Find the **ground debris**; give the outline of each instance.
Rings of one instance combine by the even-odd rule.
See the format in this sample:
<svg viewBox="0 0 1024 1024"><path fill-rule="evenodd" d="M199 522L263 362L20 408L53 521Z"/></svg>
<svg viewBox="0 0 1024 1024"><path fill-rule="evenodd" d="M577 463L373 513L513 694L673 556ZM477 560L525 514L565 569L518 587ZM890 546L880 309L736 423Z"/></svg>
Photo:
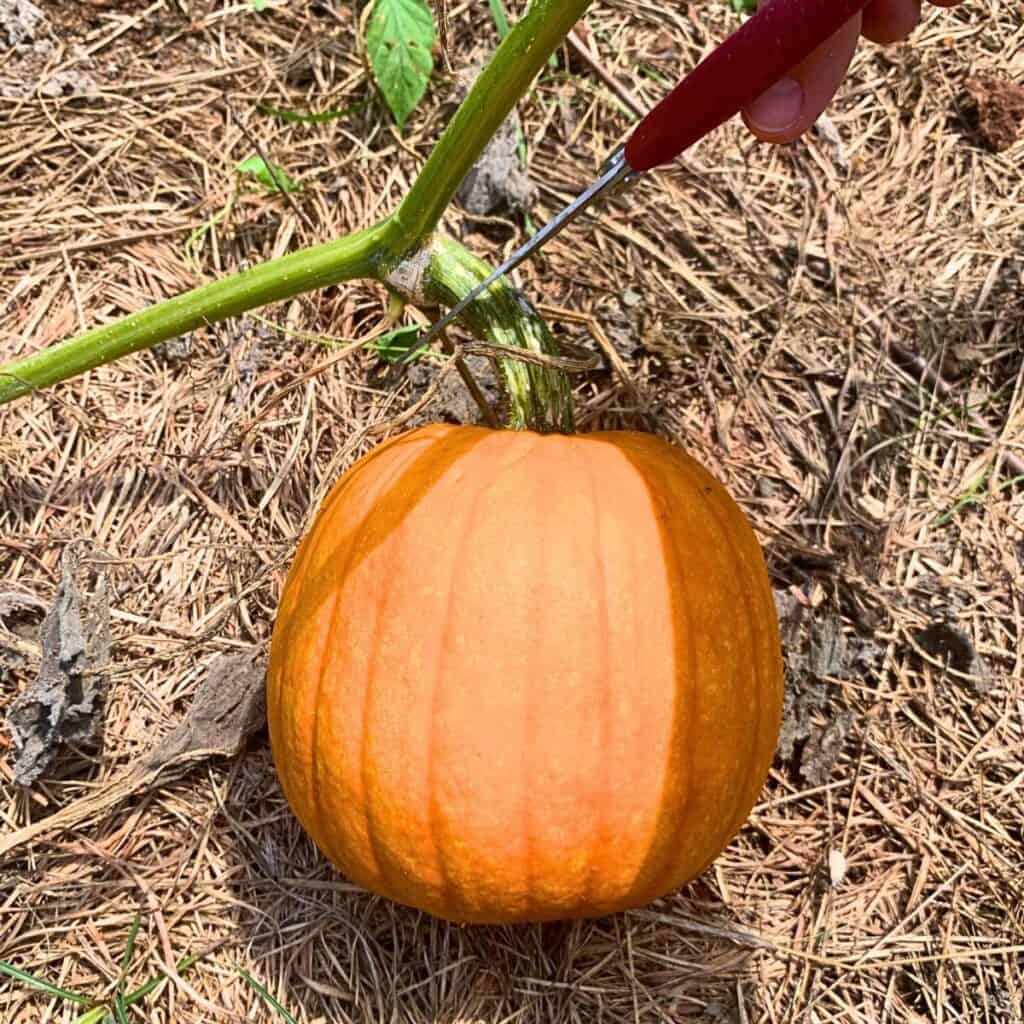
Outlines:
<svg viewBox="0 0 1024 1024"><path fill-rule="evenodd" d="M466 212L478 216L490 216L503 210L514 211L528 211L536 196L536 189L520 163L519 146L522 130L518 114L514 110L499 129L459 188L458 197Z"/></svg>
<svg viewBox="0 0 1024 1024"><path fill-rule="evenodd" d="M38 93L51 99L66 95L95 97L99 87L92 77L74 64L92 65L88 52L76 47L62 55L44 11L30 0L0 0L0 53L5 59L0 61L0 97L19 99ZM59 62L63 66L55 70L53 65Z"/></svg>
<svg viewBox="0 0 1024 1024"><path fill-rule="evenodd" d="M95 739L98 713L102 704L104 671L109 660L110 642L109 609L106 575L98 575L93 594L84 594L81 588L81 557L76 545L68 545L62 556L62 576L54 603L44 619L40 632L41 664L37 678L13 703L8 714L8 723L15 749L14 779L19 785L28 786L37 781L52 763L62 743L87 743Z"/></svg>
<svg viewBox="0 0 1024 1024"><path fill-rule="evenodd" d="M968 107L980 141L993 152L1003 152L1015 144L1024 126L1024 87L997 73L983 72L972 77L965 82L969 100Z"/></svg>
<svg viewBox="0 0 1024 1024"><path fill-rule="evenodd" d="M800 774L807 783L813 786L821 786L828 782L833 768L839 757L856 718L850 711L842 711L837 715L823 728L811 728L800 756Z"/></svg>
<svg viewBox="0 0 1024 1024"><path fill-rule="evenodd" d="M37 27L44 17L42 10L29 0L0 0L0 30L7 45L11 47L20 46L33 41Z"/></svg>
<svg viewBox="0 0 1024 1024"><path fill-rule="evenodd" d="M471 425L483 422L482 412L463 382L457 376L453 375L443 380L431 405L409 419L406 425L409 429L436 422ZM494 381L489 362L483 356L466 356L466 363L492 408L497 408L501 402L501 394ZM436 373L430 366L420 363L414 363L408 367L407 374L413 393L418 396L426 393L435 380Z"/></svg>
<svg viewBox="0 0 1024 1024"><path fill-rule="evenodd" d="M963 631L947 621L935 621L915 634L913 638L916 645L929 656L945 664L955 673L971 677L978 692L985 693L991 689L992 683L986 663L978 654L970 637Z"/></svg>
<svg viewBox="0 0 1024 1024"><path fill-rule="evenodd" d="M173 777L174 771L212 756L233 756L240 751L248 737L261 728L266 720L264 700L266 659L264 647L255 647L228 655L213 658L186 718L134 766L96 792L80 799L47 817L0 838L0 858L8 855L30 841L53 835L101 817L129 797L154 785L160 776Z"/></svg>
<svg viewBox="0 0 1024 1024"><path fill-rule="evenodd" d="M209 756L232 756L238 753L249 736L261 728L265 720L264 686L266 666L262 648L252 648L239 653L218 656L209 665L205 679L198 689L192 705L184 720L141 761L145 769L161 768L169 763Z"/></svg>
<svg viewBox="0 0 1024 1024"><path fill-rule="evenodd" d="M45 612L47 607L45 601L37 595L26 590L8 587L0 590L0 622L12 617L41 612Z"/></svg>
<svg viewBox="0 0 1024 1024"><path fill-rule="evenodd" d="M776 593L784 655L786 684L784 693L783 718L777 752L782 761L791 763L805 782L812 786L825 785L855 723L855 717L849 710L836 712L830 707L828 678L861 675L876 663L881 652L868 642L845 637L840 618L824 608L809 610L790 593Z"/></svg>

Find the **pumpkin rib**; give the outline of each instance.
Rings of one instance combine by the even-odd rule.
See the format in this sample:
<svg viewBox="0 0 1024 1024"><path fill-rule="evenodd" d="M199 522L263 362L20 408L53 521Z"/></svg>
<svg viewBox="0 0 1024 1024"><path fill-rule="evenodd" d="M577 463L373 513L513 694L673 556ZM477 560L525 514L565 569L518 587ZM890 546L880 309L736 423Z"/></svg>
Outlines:
<svg viewBox="0 0 1024 1024"><path fill-rule="evenodd" d="M428 737L426 753L426 765L428 802L428 833L433 847L441 885L440 900L445 904L459 902L448 868L448 858L444 849L443 832L439 827L440 814L435 791L436 768L437 724L440 690L445 678L443 670L452 615L452 607L457 590L456 585L461 558L455 557L453 561L454 569L448 576L448 588L444 606L444 613L439 619L437 632L439 646L437 656L434 660L434 672L430 685ZM458 555L468 540L469 532L467 524L460 533Z"/></svg>
<svg viewBox="0 0 1024 1024"><path fill-rule="evenodd" d="M722 528L722 522L715 501L716 496L713 492L707 506L708 518L715 524L717 531L724 540L729 562L745 569L747 562L726 529ZM705 493L708 483L703 473L699 472L695 465L684 459L679 459L679 463L696 493ZM737 805L744 799L746 786L736 786L729 813L723 817L729 830L735 817ZM745 621L749 621L750 605L746 587L741 585L739 588L746 613ZM748 763L756 742L756 730L749 730L754 737L753 742L749 743L743 763ZM760 682L755 664L754 669L755 692L759 689ZM755 696L755 703L759 708L760 696L758 692ZM725 838L731 838L731 830Z"/></svg>
<svg viewBox="0 0 1024 1024"><path fill-rule="evenodd" d="M444 682L443 668L456 589L457 572L451 572L449 576L444 615L439 620L439 649L430 686L431 695L429 700L430 714L426 760L428 803L428 833L433 847L440 880L440 900L445 904L460 902L451 878L439 823L440 813L435 793L437 730L437 711L440 695L439 691ZM468 539L468 528L461 533L460 547L464 547ZM455 562L456 568L460 563L457 557Z"/></svg>
<svg viewBox="0 0 1024 1024"><path fill-rule="evenodd" d="M333 518L344 497L356 487L389 449L408 447L406 459L399 462L387 478L387 486L391 486L404 467L417 453L420 445L407 443L410 439L406 434L386 443L351 468L330 494L317 518L317 522L327 526L314 535L316 539L297 559L298 565L319 564L316 556L332 537ZM320 714L322 707L323 680L326 673L332 648L327 644L316 675L310 731L309 795L313 822L309 829L315 842L323 848L332 845L327 838L327 820L321 797L318 736L320 728ZM361 522L354 536L349 536L344 568L338 578L345 579L351 569L365 529L372 524L372 519L368 518ZM343 594L342 588L334 588L328 628L329 638L336 631L338 610ZM296 603L301 602L303 595L301 591L296 596ZM303 579L304 572L296 578Z"/></svg>
<svg viewBox="0 0 1024 1024"><path fill-rule="evenodd" d="M315 676L313 707L310 735L310 783L312 809L315 825L314 840L324 844L324 824L328 817L324 812L320 781L319 735L321 724L321 714L324 708L322 697L324 680L330 661L332 650L329 644L325 644ZM328 616L327 635L333 637L337 628L337 618L343 595L343 588L333 590L331 611ZM345 579L351 566L362 531L369 521L365 521L350 539L341 578ZM325 511L329 517L331 510L360 479L363 474L353 473L330 501ZM316 563L315 555L321 545L315 545L309 552L309 562ZM331 535L330 531L324 531L319 544L325 544ZM364 464L363 469L367 469L374 464L376 458Z"/></svg>
<svg viewBox="0 0 1024 1024"><path fill-rule="evenodd" d="M434 671L429 687L428 738L425 752L428 802L427 815L427 830L432 847L440 881L439 902L446 906L463 902L452 880L443 839L443 829L439 828L440 815L435 790L437 734L437 712L441 689L445 680L443 669L454 601L457 591L458 570L462 562L461 553L468 541L472 516L470 511L458 536L456 554L453 561L454 570L448 575L448 587L442 614L438 617L436 633L438 638L437 656L433 659ZM458 454L452 461L451 466L457 465L460 457L469 459L474 446L459 446L457 437L450 436L445 439Z"/></svg>
<svg viewBox="0 0 1024 1024"><path fill-rule="evenodd" d="M535 876L536 862L533 836L532 805L530 786L533 775L535 757L532 748L534 741L533 689L532 684L535 675L536 648L540 646L539 642L535 645L528 645L525 653L527 690L523 705L523 764L520 772L521 782L522 822L524 841L524 854L522 872L523 914L528 917L533 916L533 880ZM544 550L542 529L545 518L545 507L542 501L537 500L539 491L543 494L537 479L540 474L535 473L530 476L534 489L529 506L533 514L530 530L531 535L538 538L538 549ZM530 634L539 639L544 609L537 603L530 606L528 613L530 620Z"/></svg>
<svg viewBox="0 0 1024 1024"><path fill-rule="evenodd" d="M461 590L462 570L467 560L460 556L467 546L480 513L487 487L480 487L474 493L471 506L459 535L456 556L453 560L454 570L450 575L444 615L441 620L442 630L435 674L430 691L430 718L427 760L427 789L430 801L428 813L429 830L437 855L439 871L442 883L442 902L446 904L465 904L464 895L453 882L449 868L450 854L445 847L445 829L438 827L443 819L436 795L436 774L437 726L440 691L445 681L444 665L448 648L446 641L449 634L454 600ZM499 463L489 486L500 479L504 467Z"/></svg>
<svg viewBox="0 0 1024 1024"><path fill-rule="evenodd" d="M667 496L663 471L650 456L649 447L634 436L603 435L626 460L646 492L651 513L657 524L657 535L662 557L667 564L664 576L673 635L672 642L674 657L671 705L672 726L668 746L668 759L662 769L662 789L651 841L625 899L632 904L645 901L664 887L663 878L674 866L666 851L677 846L678 833L691 797L692 759L689 747L688 725L692 722L692 706L684 713L680 693L681 665L679 635L689 636L689 613L670 581L683 578L682 563L674 532L662 524L671 519L671 505ZM691 646L687 651L688 678L695 678L694 653ZM680 626L681 616L687 625Z"/></svg>
<svg viewBox="0 0 1024 1024"><path fill-rule="evenodd" d="M373 812L373 795L368 784L369 771L367 754L368 744L367 716L372 705L373 692L377 674L374 669L379 657L381 625L386 619L382 611L397 574L387 573L376 600L371 602L373 618L367 662L367 674L360 704L360 746L358 758L361 803L363 808L368 851L373 859L373 867L379 880L386 885L390 882L391 872L382 853ZM399 461L383 488L377 492L387 493L415 468L413 464L420 453L417 446L411 445L407 458ZM367 515L355 532L350 550L353 556L359 549L359 544L369 530L377 525L372 515ZM417 495L417 502L410 501L410 507L422 500L424 495L418 488L412 492ZM438 438L427 450L432 451L438 443ZM346 576L350 565L346 565Z"/></svg>
<svg viewBox="0 0 1024 1024"><path fill-rule="evenodd" d="M734 538L730 524L724 522L718 494L712 490L711 499L708 503L710 520L714 523L734 564L742 569L744 577L748 576L748 558ZM750 739L741 763L749 765L758 752L762 721L762 694L763 681L757 657L750 658L753 684L754 721L753 726L749 731ZM727 818L728 830L724 838L727 844L742 825L747 812L739 813L742 804L747 801L748 780L736 788ZM751 632L752 649L756 650L760 646L756 604L752 604L749 586L741 585L739 589L745 612L743 621ZM694 487L702 494L708 486L720 487L711 476L694 462L686 458L678 460Z"/></svg>
<svg viewBox="0 0 1024 1024"><path fill-rule="evenodd" d="M595 590L598 599L599 617L598 628L602 638L601 648L603 656L602 665L606 679L606 685L602 694L600 741L601 749L608 751L611 732L612 679L611 628L607 573L604 566L604 546L601 525L602 511L598 473L593 456L600 451L592 446L587 451L589 456L578 459L581 472L589 484L592 511L594 566L598 581ZM578 897L583 904L590 903L595 889L598 864L602 852L600 843L595 842L589 861L583 890ZM600 760L602 768L602 783L599 789L598 805L594 813L595 821L599 822L598 833L603 834L608 824L600 812L611 789L609 763L607 757Z"/></svg>
<svg viewBox="0 0 1024 1024"><path fill-rule="evenodd" d="M512 459L502 458L506 435L500 434L495 436L493 444L473 448L474 464L467 468L467 476L473 476L478 465L485 467L493 465L493 471L487 482L474 485L471 508L467 514L461 542L463 547L468 544L473 534L473 528L487 510L488 501L495 487L507 473L511 472L530 457L544 439L538 436L527 450L519 453ZM439 670L438 677L440 684L431 694L430 743L431 755L427 768L429 775L428 788L431 803L428 817L449 899L454 903L466 905L466 895L453 880L447 865L452 857L450 851L446 851L446 829L437 826L445 820L436 799L436 733L440 690L444 683L445 674ZM458 556L454 561L455 568L451 576L449 595L453 602L462 589L463 569L468 560ZM448 615L446 621L450 622L452 616ZM493 453L488 448L496 449Z"/></svg>
<svg viewBox="0 0 1024 1024"><path fill-rule="evenodd" d="M762 696L764 682L758 657L752 657L749 662L753 680L753 719L749 733L750 739L742 763L749 765L759 752L764 702ZM749 634L751 650L757 651L760 647L759 607L749 585L740 586L744 610L743 622ZM750 784L748 775L743 785L738 787L728 822L728 831L725 837L726 842L730 841L741 826L750 810L743 805L747 803ZM748 555L732 537L728 524L723 522L723 516L713 503L712 518L719 530L726 546L731 550L745 577L749 576Z"/></svg>
<svg viewBox="0 0 1024 1024"><path fill-rule="evenodd" d="M521 775L523 783L523 810L525 845L523 880L524 914L532 917L536 904L533 881L536 876L536 852L533 827L533 803L530 784L536 758L531 748L536 736L532 683L536 675L535 668L539 644L527 646L526 656L527 666L526 676L527 690L524 706L525 723L523 734L526 738L523 754L525 763ZM530 477L534 490L529 506L534 515L531 536L539 538L538 550L549 550L544 539L544 528L548 519L545 498L548 488L541 486L541 473L535 472ZM530 607L532 635L539 637L544 635L542 631L545 610L538 602ZM549 451L559 438L541 438L517 461L517 465L545 445Z"/></svg>
<svg viewBox="0 0 1024 1024"><path fill-rule="evenodd" d="M687 825L685 817L693 796L694 761L691 740L691 735L697 712L697 688L693 682L699 679L696 646L693 642L684 644L687 677L681 680L680 635L689 638L693 636L693 618L689 601L689 585L690 575L679 546L680 540L675 530L659 527L665 558L671 557L673 571L665 572L674 629L673 648L675 657L674 674L674 721L670 748L682 762L679 801L673 800L670 788L661 798L669 804L667 809L673 819L670 840L656 841L661 862L660 869L655 864L655 891L663 891L676 868L671 857L665 856L665 849L678 849L681 836ZM659 483L658 497L666 513L670 517L673 492L670 475L651 460L644 465L645 475L654 471ZM680 593L671 584L672 579L678 579ZM656 834L660 838L662 828L660 820ZM674 766L670 762L665 771L670 773ZM685 702L685 714L680 713Z"/></svg>
<svg viewBox="0 0 1024 1024"><path fill-rule="evenodd" d="M319 746L319 735L324 708L321 698L324 680L331 660L331 647L325 644L315 676L313 711L310 734L311 765L310 765L312 809L316 830L312 838L320 843L324 842L323 824L326 820L321 793ZM328 635L334 634L337 623L337 614L342 601L342 592L339 588L334 594L330 613L328 617Z"/></svg>
<svg viewBox="0 0 1024 1024"><path fill-rule="evenodd" d="M628 576L629 603L630 607L629 640L632 646L636 644L639 633L638 609L639 605L638 594L639 574L637 570L637 550L634 545L627 550L626 563L629 567ZM612 467L621 468L623 462L629 463L625 454L613 445L600 443L599 447L609 465L608 476ZM613 845L609 843L603 853L604 864L611 865L613 873L617 866L613 857ZM615 799L615 789L612 777L609 773L606 783L605 791L611 801ZM607 723L609 732L613 726L611 701L609 702ZM618 890L623 890L621 873L618 877ZM642 478L639 482L640 487L646 494L646 488Z"/></svg>
<svg viewBox="0 0 1024 1024"><path fill-rule="evenodd" d="M326 709L322 697L325 679L333 651L331 645L325 644L316 678L314 693L311 739L312 762L311 767L312 783L311 787L312 807L318 831L322 834L328 818L323 804L321 780L321 759L319 755L319 738L321 726L321 714ZM373 522L368 517L350 537L341 578L346 578L353 562L362 536ZM344 589L340 587L334 590L331 612L328 617L328 637L334 637L338 630L338 616L344 595ZM371 839L367 844L373 860L376 876L381 877L374 846ZM329 537L331 532L325 531L324 536Z"/></svg>
<svg viewBox="0 0 1024 1024"><path fill-rule="evenodd" d="M325 644L315 676L316 681L313 688L313 711L310 722L309 748L310 753L308 790L313 821L309 827L313 840L319 845L325 845L324 816L320 792L318 762L318 736L322 703L323 680L330 660L331 646ZM329 520L333 509L350 488L356 484L373 464L375 458L353 468L363 470L343 476L344 483L330 495L324 509L318 514L317 521L324 515ZM332 534L328 529L315 537L307 552L303 553L298 561L300 565L307 563L317 564L316 555ZM328 617L328 636L333 635L336 615L342 596L341 588L333 591L331 612ZM351 561L353 546L346 555L345 576ZM301 599L301 593L295 598L298 603Z"/></svg>
<svg viewBox="0 0 1024 1024"><path fill-rule="evenodd" d="M386 572L379 592L372 604L373 619L368 644L367 676L360 712L360 726L359 773L362 783L365 825L369 848L374 858L379 877L385 885L390 885L393 877L377 833L374 793L370 784L373 780L379 786L379 780L374 780L369 761L369 732L367 722L374 706L374 697L379 685L380 677L377 668L381 653L381 640L382 628L387 621L386 606L398 575L393 572Z"/></svg>

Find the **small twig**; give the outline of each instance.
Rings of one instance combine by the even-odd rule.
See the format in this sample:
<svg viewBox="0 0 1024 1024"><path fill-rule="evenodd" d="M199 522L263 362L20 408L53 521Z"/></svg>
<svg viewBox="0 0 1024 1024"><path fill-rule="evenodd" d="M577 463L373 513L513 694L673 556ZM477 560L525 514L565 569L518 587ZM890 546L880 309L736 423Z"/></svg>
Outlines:
<svg viewBox="0 0 1024 1024"><path fill-rule="evenodd" d="M455 347L446 331L442 331L442 348L445 353L454 357L455 364L459 374L481 412L488 426L494 429L500 429L501 425L496 413L488 401L484 393L466 362L461 350Z"/></svg>
<svg viewBox="0 0 1024 1024"><path fill-rule="evenodd" d="M281 194L297 218L315 235L317 231L316 226L306 214L299 208L291 194L279 177L275 165L269 160L260 144L248 127L237 116L229 97L225 94L224 99L229 116L236 126L243 134L248 142L256 151Z"/></svg>
<svg viewBox="0 0 1024 1024"><path fill-rule="evenodd" d="M451 64L450 51L449 8L449 0L437 0L437 21L440 49L446 71L450 73L453 69Z"/></svg>
<svg viewBox="0 0 1024 1024"><path fill-rule="evenodd" d="M891 360L899 367L944 399L951 400L955 398L955 388L942 377L940 373L920 356L904 348L895 342L889 340L888 345ZM996 467L1001 466L1013 476L1024 476L1024 458L1004 449L999 454ZM1000 440L986 423L976 416L971 415L968 420L981 434L987 442L998 448L1003 448Z"/></svg>
<svg viewBox="0 0 1024 1024"><path fill-rule="evenodd" d="M576 323L584 326L603 353L605 358L627 389L636 405L648 416L652 416L649 404L641 393L625 361L618 352L599 321L593 315L577 312L556 306L538 305L538 311L544 316L556 318L564 322Z"/></svg>
<svg viewBox="0 0 1024 1024"><path fill-rule="evenodd" d="M638 118L643 118L646 113L644 106L633 94L630 90L616 80L604 67L600 60L587 45L581 40L576 31L572 29L567 36L567 42L578 55L591 69L594 73L616 96L631 113Z"/></svg>
<svg viewBox="0 0 1024 1024"><path fill-rule="evenodd" d="M592 372L600 368L602 364L601 357L596 354L585 359L575 359L564 357L558 357L507 346L480 341L473 341L460 346L460 351L467 355L477 355L505 360L518 361L569 374L579 374Z"/></svg>

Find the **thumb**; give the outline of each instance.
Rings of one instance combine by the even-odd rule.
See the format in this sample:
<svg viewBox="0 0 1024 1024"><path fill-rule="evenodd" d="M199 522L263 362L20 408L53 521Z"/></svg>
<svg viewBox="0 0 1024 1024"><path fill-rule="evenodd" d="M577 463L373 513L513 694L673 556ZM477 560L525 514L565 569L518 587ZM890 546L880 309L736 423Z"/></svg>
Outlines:
<svg viewBox="0 0 1024 1024"><path fill-rule="evenodd" d="M862 18L859 14L849 21L803 62L746 108L743 113L744 121L752 133L762 141L780 143L792 141L808 129L827 107L848 71L860 37Z"/></svg>

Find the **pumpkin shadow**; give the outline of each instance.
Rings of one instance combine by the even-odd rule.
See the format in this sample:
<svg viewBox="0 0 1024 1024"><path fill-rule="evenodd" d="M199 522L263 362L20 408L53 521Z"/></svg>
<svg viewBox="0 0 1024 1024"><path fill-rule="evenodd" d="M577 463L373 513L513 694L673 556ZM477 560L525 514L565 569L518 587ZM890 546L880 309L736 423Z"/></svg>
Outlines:
<svg viewBox="0 0 1024 1024"><path fill-rule="evenodd" d="M298 1020L439 1022L498 1021L536 1022L618 1020L658 1021L682 1019L708 1022L741 1019L738 998L748 1010L757 1002L751 963L757 952L737 917L718 897L709 875L641 910L591 920L510 926L457 925L372 895L351 884L322 857L289 811L274 776L269 749L258 746L241 762L224 797L224 812L214 829L235 867L229 882L234 894L236 935L255 976Z"/></svg>

